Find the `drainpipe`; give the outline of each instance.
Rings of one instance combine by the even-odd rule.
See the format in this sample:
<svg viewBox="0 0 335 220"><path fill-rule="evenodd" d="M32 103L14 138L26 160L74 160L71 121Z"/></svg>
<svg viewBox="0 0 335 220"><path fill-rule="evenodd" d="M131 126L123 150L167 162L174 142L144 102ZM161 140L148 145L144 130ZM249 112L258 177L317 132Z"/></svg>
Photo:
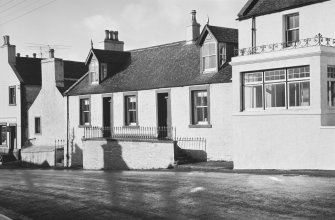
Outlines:
<svg viewBox="0 0 335 220"><path fill-rule="evenodd" d="M69 166L69 97L70 96L66 95L67 99L67 143L66 147L67 145L66 156L66 165L67 169Z"/></svg>

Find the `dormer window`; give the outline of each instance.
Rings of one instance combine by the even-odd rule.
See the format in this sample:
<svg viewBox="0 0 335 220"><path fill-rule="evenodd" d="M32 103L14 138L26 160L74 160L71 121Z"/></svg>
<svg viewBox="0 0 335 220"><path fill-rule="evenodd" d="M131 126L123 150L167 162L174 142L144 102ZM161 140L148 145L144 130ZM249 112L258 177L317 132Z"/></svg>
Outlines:
<svg viewBox="0 0 335 220"><path fill-rule="evenodd" d="M99 83L99 67L98 60L93 56L89 65L90 79L92 80L90 80L92 84L96 84Z"/></svg>
<svg viewBox="0 0 335 220"><path fill-rule="evenodd" d="M219 63L221 67L227 60L226 55L226 43L219 43Z"/></svg>
<svg viewBox="0 0 335 220"><path fill-rule="evenodd" d="M203 72L212 72L216 70L217 66L217 46L216 42L213 37L210 36L210 34L208 34L202 47L202 62Z"/></svg>
<svg viewBox="0 0 335 220"><path fill-rule="evenodd" d="M100 76L101 81L105 79L107 76L107 63L101 63Z"/></svg>

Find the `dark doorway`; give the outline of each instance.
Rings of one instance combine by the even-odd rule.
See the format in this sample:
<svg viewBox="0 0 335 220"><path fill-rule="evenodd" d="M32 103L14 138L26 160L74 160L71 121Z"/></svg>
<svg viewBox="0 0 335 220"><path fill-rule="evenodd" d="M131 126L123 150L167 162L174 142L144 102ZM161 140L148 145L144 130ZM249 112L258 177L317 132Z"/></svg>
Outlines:
<svg viewBox="0 0 335 220"><path fill-rule="evenodd" d="M158 138L159 138L163 139L168 137L170 132L169 131L170 124L169 121L169 93L157 93L157 112L158 128L159 126L158 133Z"/></svg>
<svg viewBox="0 0 335 220"><path fill-rule="evenodd" d="M109 137L111 134L112 121L110 120L112 119L111 114L112 114L111 109L112 100L111 97L104 97L103 100L103 128L104 126L103 135L105 137Z"/></svg>
<svg viewBox="0 0 335 220"><path fill-rule="evenodd" d="M13 150L17 148L17 135L16 126L10 126L8 127L9 131L9 152L13 152Z"/></svg>

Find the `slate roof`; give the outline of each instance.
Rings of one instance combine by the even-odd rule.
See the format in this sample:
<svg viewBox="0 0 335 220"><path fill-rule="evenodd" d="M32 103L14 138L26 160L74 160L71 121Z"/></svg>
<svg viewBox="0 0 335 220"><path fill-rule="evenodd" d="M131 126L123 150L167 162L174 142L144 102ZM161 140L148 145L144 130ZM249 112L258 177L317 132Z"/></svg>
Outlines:
<svg viewBox="0 0 335 220"><path fill-rule="evenodd" d="M183 86L216 83L226 83L231 82L231 66L227 64L221 67L217 73L203 74L200 73L200 55L199 47L193 44L187 46L184 41L174 43L147 48L129 51L131 56L129 61L125 60L123 62L127 64L122 69L105 80L98 85L94 85L90 84L88 74L80 81L68 91L67 95L76 95L93 94L132 91ZM101 51L101 53L109 54L109 51Z"/></svg>
<svg viewBox="0 0 335 220"><path fill-rule="evenodd" d="M93 52L99 61L100 62L110 63L113 62L123 62L124 60L129 58L130 54L129 52L111 51L102 50L98 49L92 49Z"/></svg>
<svg viewBox="0 0 335 220"><path fill-rule="evenodd" d="M15 68L22 79L24 84L29 85L41 85L41 59L39 58L20 57L16 57L16 61Z"/></svg>
<svg viewBox="0 0 335 220"><path fill-rule="evenodd" d="M242 20L250 18L254 16L259 16L273 13L286 10L300 7L317 3L325 2L330 0L249 0L238 14L238 20Z"/></svg>
<svg viewBox="0 0 335 220"><path fill-rule="evenodd" d="M84 62L80 62L64 60L63 62L64 66L64 87L57 87L60 92L62 93L64 92L68 89L79 79L86 73L87 73L88 69Z"/></svg>
<svg viewBox="0 0 335 220"><path fill-rule="evenodd" d="M234 43L238 43L238 31L237 29L221 27L209 25L207 25L208 28L214 36L218 41L219 42Z"/></svg>

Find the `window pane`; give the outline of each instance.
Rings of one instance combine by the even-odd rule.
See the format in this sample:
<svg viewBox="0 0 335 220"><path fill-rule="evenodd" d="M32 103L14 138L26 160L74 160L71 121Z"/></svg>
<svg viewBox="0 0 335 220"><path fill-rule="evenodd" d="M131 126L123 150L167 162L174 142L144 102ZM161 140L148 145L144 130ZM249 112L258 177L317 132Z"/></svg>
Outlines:
<svg viewBox="0 0 335 220"><path fill-rule="evenodd" d="M247 83L251 83L262 82L263 74L262 72L257 72L255 73L245 73L244 76L244 82Z"/></svg>
<svg viewBox="0 0 335 220"><path fill-rule="evenodd" d="M335 81L328 81L328 96L329 106L335 106Z"/></svg>
<svg viewBox="0 0 335 220"><path fill-rule="evenodd" d="M287 29L299 28L299 15L289 15L291 16L287 16Z"/></svg>
<svg viewBox="0 0 335 220"><path fill-rule="evenodd" d="M137 97L135 96L127 96L126 99L127 104L126 105L126 114L125 112L126 120L125 118L126 125L133 125L137 123L136 113Z"/></svg>
<svg viewBox="0 0 335 220"><path fill-rule="evenodd" d="M84 124L90 123L89 122L89 112L84 112L83 114L84 118L84 122L83 120Z"/></svg>
<svg viewBox="0 0 335 220"><path fill-rule="evenodd" d="M271 84L265 85L265 104L266 108L285 107L285 84L283 83L279 84Z"/></svg>
<svg viewBox="0 0 335 220"><path fill-rule="evenodd" d="M90 100L88 99L80 99L80 124L82 125L86 125L90 124Z"/></svg>
<svg viewBox="0 0 335 220"><path fill-rule="evenodd" d="M262 85L256 85L254 86L245 86L244 89L244 108L246 109L261 108L263 107L262 100Z"/></svg>
<svg viewBox="0 0 335 220"><path fill-rule="evenodd" d="M216 48L215 47L216 43L209 43L209 55L213 55L214 54L215 56L216 52Z"/></svg>
<svg viewBox="0 0 335 220"><path fill-rule="evenodd" d="M285 80L286 77L285 70L273 70L271 71L267 71L264 73L265 79L265 81L283 80Z"/></svg>
<svg viewBox="0 0 335 220"><path fill-rule="evenodd" d="M35 133L38 134L40 133L40 118L35 118Z"/></svg>
<svg viewBox="0 0 335 220"><path fill-rule="evenodd" d="M290 107L305 106L310 106L310 82L297 82L295 83L289 83L289 103Z"/></svg>
<svg viewBox="0 0 335 220"><path fill-rule="evenodd" d="M226 44L224 43L220 43L219 46L220 63L220 65L223 65L226 61Z"/></svg>
<svg viewBox="0 0 335 220"><path fill-rule="evenodd" d="M296 79L310 77L310 68L307 66L305 67L289 68L288 71L288 79Z"/></svg>
<svg viewBox="0 0 335 220"><path fill-rule="evenodd" d="M287 31L287 42L295 42L299 41L299 30L291 30Z"/></svg>
<svg viewBox="0 0 335 220"><path fill-rule="evenodd" d="M215 68L216 66L216 56L210 56L209 59L209 68Z"/></svg>
<svg viewBox="0 0 335 220"><path fill-rule="evenodd" d="M335 67L328 67L328 78L335 78Z"/></svg>
<svg viewBox="0 0 335 220"><path fill-rule="evenodd" d="M209 45L210 44L206 43L204 44L202 50L203 48L203 56L208 56L209 54Z"/></svg>

